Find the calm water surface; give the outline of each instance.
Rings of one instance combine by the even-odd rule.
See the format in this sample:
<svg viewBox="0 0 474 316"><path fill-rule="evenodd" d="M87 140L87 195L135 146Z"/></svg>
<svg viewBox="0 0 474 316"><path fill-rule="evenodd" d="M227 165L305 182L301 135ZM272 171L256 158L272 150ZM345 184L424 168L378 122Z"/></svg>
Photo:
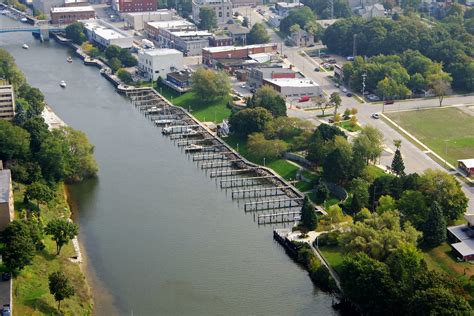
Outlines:
<svg viewBox="0 0 474 316"><path fill-rule="evenodd" d="M72 64L65 63L70 51L54 42L40 43L28 33L0 34L0 46L11 52L30 83L42 90L48 103L67 124L84 131L95 146L95 155L100 168L98 179L73 186L71 190L78 209L77 219L80 226L80 238L87 253L89 274L97 276L93 282L97 314L156 315L309 315L332 315L331 298L314 287L306 273L287 257L283 249L272 240L272 227L258 227L253 221L253 216L245 214L239 206L191 161L132 106L129 101L117 94L109 83L100 76L97 69L85 66L76 58ZM0 15L0 27L16 23ZM59 87L60 80L65 80L68 86L65 90ZM22 43L28 43L30 50L21 49Z"/></svg>

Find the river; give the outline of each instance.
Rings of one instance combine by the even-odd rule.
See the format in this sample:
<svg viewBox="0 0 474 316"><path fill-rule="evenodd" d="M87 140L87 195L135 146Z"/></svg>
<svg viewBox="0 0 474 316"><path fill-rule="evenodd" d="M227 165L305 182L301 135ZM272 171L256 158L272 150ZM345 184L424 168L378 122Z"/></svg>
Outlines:
<svg viewBox="0 0 474 316"><path fill-rule="evenodd" d="M272 238L272 226L260 227L223 191L204 173L146 119L101 76L96 68L84 66L80 60L75 58L72 64L65 63L70 51L54 42L42 43L36 40L28 33L0 34L0 46L11 52L31 85L39 88L45 95L47 102L66 123L85 132L95 147L95 154L100 170L97 179L70 187L72 198L77 206L76 220L80 226L80 239L87 256L87 268L94 294L96 314L103 315L119 314L148 315L261 315L276 314L280 315L335 314L331 307L331 297L314 287L306 272L292 261ZM0 27L16 23L0 15ZM60 80L65 80L68 86L65 90L59 87ZM20 47L26 42L31 49L25 50Z"/></svg>

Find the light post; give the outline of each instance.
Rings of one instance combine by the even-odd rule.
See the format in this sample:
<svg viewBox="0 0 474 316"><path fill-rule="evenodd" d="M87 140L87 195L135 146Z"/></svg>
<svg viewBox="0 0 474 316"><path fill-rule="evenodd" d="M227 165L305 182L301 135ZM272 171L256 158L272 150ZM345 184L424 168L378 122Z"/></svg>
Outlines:
<svg viewBox="0 0 474 316"><path fill-rule="evenodd" d="M363 74L362 75L362 80L363 78L362 87L362 96L364 99L365 87L365 81L367 74L365 73Z"/></svg>
<svg viewBox="0 0 474 316"><path fill-rule="evenodd" d="M266 164L266 159L264 156L263 161L263 165L265 168Z"/></svg>

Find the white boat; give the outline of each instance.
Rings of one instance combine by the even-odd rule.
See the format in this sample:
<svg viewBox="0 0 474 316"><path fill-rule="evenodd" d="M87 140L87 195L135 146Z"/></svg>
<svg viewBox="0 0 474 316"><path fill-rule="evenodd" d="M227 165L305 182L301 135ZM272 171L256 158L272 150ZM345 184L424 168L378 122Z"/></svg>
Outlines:
<svg viewBox="0 0 474 316"><path fill-rule="evenodd" d="M27 49L30 47L26 44L23 44L22 47L23 49Z"/></svg>
<svg viewBox="0 0 474 316"><path fill-rule="evenodd" d="M62 80L59 85L63 88L66 88L66 82L63 80Z"/></svg>
<svg viewBox="0 0 474 316"><path fill-rule="evenodd" d="M71 56L68 56L67 58L67 62L70 63L74 62L73 61Z"/></svg>
<svg viewBox="0 0 474 316"><path fill-rule="evenodd" d="M27 18L24 17L20 19L21 22L26 23L28 21Z"/></svg>

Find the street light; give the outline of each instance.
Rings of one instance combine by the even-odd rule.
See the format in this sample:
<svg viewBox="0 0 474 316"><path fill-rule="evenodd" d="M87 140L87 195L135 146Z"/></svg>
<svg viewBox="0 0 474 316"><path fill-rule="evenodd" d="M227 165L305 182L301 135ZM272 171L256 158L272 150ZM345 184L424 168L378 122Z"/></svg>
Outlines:
<svg viewBox="0 0 474 316"><path fill-rule="evenodd" d="M362 85L362 97L364 97L365 89L365 81L367 74L365 73L363 74L362 75L363 80Z"/></svg>
<svg viewBox="0 0 474 316"><path fill-rule="evenodd" d="M263 160L263 164L264 168L266 165L265 161L266 163L266 159L264 156Z"/></svg>

